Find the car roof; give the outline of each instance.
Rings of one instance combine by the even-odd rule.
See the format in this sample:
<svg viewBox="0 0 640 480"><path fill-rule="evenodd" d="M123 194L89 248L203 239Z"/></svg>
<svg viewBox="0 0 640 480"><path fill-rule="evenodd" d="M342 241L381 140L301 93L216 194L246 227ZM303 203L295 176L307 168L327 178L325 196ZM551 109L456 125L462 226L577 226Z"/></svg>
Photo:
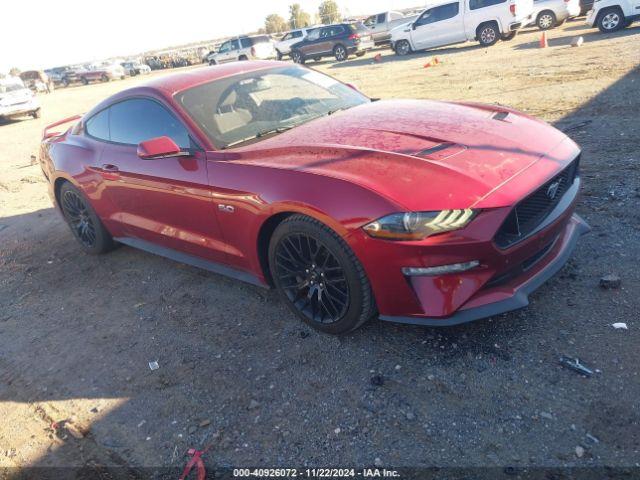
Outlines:
<svg viewBox="0 0 640 480"><path fill-rule="evenodd" d="M234 75L268 68L281 67L287 65L282 62L272 61L239 61L225 64L199 68L155 78L145 82L139 86L120 92L123 94L139 93L143 91L155 90L162 95L170 97L181 91L216 80Z"/></svg>

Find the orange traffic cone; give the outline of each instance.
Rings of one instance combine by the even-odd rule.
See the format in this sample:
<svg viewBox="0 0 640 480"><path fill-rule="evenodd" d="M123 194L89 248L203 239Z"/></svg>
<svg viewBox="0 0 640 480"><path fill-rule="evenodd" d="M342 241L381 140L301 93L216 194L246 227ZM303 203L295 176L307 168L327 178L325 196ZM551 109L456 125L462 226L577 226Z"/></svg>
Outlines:
<svg viewBox="0 0 640 480"><path fill-rule="evenodd" d="M430 68L432 66L431 62L424 64L423 68Z"/></svg>
<svg viewBox="0 0 640 480"><path fill-rule="evenodd" d="M440 63L438 58L436 57L434 57L433 62L436 66L437 65Z"/></svg>
<svg viewBox="0 0 640 480"><path fill-rule="evenodd" d="M546 32L543 32L540 39L539 46L541 48L547 48L548 46L548 41Z"/></svg>

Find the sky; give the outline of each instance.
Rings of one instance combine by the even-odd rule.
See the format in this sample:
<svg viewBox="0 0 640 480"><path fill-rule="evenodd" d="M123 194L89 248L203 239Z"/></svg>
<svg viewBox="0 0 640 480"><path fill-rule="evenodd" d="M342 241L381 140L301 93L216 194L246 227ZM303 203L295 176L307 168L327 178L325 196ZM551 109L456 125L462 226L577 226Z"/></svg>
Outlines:
<svg viewBox="0 0 640 480"><path fill-rule="evenodd" d="M277 13L288 19L288 6L296 0L238 0L233 1L207 0L83 0L62 0L54 2L47 0L2 0L2 26L0 33L0 71L5 73L14 66L23 70L48 68L61 65L99 60L111 57L133 55L144 51L239 34L256 30L264 25L264 18L271 13ZM424 6L426 0L337 0L341 11L345 15L373 14L392 9ZM297 0L306 12L316 14L320 0Z"/></svg>

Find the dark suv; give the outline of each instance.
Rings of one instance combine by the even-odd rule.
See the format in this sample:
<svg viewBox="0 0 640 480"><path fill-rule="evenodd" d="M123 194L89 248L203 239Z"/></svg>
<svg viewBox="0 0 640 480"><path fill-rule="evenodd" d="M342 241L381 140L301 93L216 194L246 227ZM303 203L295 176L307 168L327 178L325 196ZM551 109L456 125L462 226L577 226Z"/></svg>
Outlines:
<svg viewBox="0 0 640 480"><path fill-rule="evenodd" d="M312 31L300 42L291 45L291 58L297 63L304 63L308 59L319 60L324 57L333 56L339 61L345 61L351 53L360 57L375 46L369 31L362 23L344 23L320 27Z"/></svg>

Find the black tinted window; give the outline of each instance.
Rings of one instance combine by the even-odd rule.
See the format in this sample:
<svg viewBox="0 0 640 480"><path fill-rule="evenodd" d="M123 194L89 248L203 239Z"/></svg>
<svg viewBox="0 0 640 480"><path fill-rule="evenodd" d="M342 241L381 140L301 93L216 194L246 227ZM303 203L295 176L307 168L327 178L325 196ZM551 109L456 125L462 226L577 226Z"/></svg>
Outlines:
<svg viewBox="0 0 640 480"><path fill-rule="evenodd" d="M252 46L252 42L251 39L247 38L242 38L241 41L241 47L244 48L248 48Z"/></svg>
<svg viewBox="0 0 640 480"><path fill-rule="evenodd" d="M437 7L435 7L423 13L417 23L419 25L425 25L455 17L459 12L459 3L455 2Z"/></svg>
<svg viewBox="0 0 640 480"><path fill-rule="evenodd" d="M380 24L384 23L385 21L385 14L383 13L381 14L379 14L377 18L377 23Z"/></svg>
<svg viewBox="0 0 640 480"><path fill-rule="evenodd" d="M168 136L182 148L189 148L190 144L188 133L184 126L171 114L166 109L156 102L148 99L131 99L113 105L110 109L110 139L114 142L135 145L143 141L162 136Z"/></svg>
<svg viewBox="0 0 640 480"><path fill-rule="evenodd" d="M110 140L109 129L109 109L105 109L90 118L85 124L85 130L89 135L98 139L105 140Z"/></svg>
<svg viewBox="0 0 640 480"><path fill-rule="evenodd" d="M469 3L469 8L472 10L483 8L499 4L504 3L507 1L505 0L470 0Z"/></svg>
<svg viewBox="0 0 640 480"><path fill-rule="evenodd" d="M299 38L303 36L303 32L301 31L295 31L297 32L293 32L293 38Z"/></svg>

